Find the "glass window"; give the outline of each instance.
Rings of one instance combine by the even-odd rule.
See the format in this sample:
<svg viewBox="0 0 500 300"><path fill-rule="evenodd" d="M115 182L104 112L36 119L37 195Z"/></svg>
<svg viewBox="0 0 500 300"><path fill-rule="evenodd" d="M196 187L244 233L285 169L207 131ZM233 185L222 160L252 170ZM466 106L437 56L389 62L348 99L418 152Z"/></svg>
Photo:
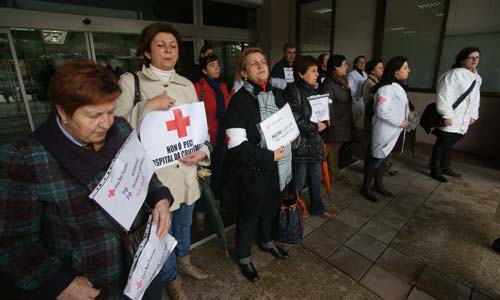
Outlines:
<svg viewBox="0 0 500 300"><path fill-rule="evenodd" d="M256 8L242 6L225 3L212 0L203 0L203 24L206 25L221 26L250 29L256 29L256 21L257 17Z"/></svg>
<svg viewBox="0 0 500 300"><path fill-rule="evenodd" d="M143 63L142 59L138 58L136 55L136 50L139 40L139 35L125 34L99 33L92 33L97 64L98 63L107 66L112 70L117 77L126 72L132 72L140 70Z"/></svg>
<svg viewBox="0 0 500 300"><path fill-rule="evenodd" d="M254 46L256 45L246 42L241 42L219 41L206 41L206 43L212 45L218 58L221 69L221 78L227 85L230 91L234 83L234 78L236 71L238 59L240 54L243 50L251 45Z"/></svg>
<svg viewBox="0 0 500 300"><path fill-rule="evenodd" d="M388 0L387 5L384 32L382 55L385 63L392 57L399 55L408 57L411 70L409 81L409 86L413 88L432 88L435 67L437 60L436 54L439 46L441 27L445 4L445 0L432 0L428 2L409 0Z"/></svg>
<svg viewBox="0 0 500 300"><path fill-rule="evenodd" d="M113 17L118 18L148 20L164 20L172 22L189 23L193 24L193 4L192 0L180 1L166 1L154 0L132 1L109 0L105 1L95 0L73 0L69 1L57 0L19 0L15 1L0 1L0 6L12 8L41 11L64 13L93 16Z"/></svg>
<svg viewBox="0 0 500 300"><path fill-rule="evenodd" d="M439 71L439 76L450 68L453 63L456 56L460 50L468 46L475 46L481 49L481 57L478 69L483 81L481 87L482 92L500 92L500 61L498 58L498 50L500 47L500 23L498 20L498 11L500 11L500 2L495 0L480 0L472 2L463 0L452 0L450 5L445 36L444 39Z"/></svg>
<svg viewBox="0 0 500 300"><path fill-rule="evenodd" d="M192 40L183 40L179 49L180 50L178 64L177 62L176 70L178 73L187 78L191 78L194 71L195 60L194 43Z"/></svg>
<svg viewBox="0 0 500 300"><path fill-rule="evenodd" d="M319 0L306 3L300 4L300 22L299 27L300 29L299 42L300 55L310 55L317 57L323 53L330 53L332 5L332 0Z"/></svg>

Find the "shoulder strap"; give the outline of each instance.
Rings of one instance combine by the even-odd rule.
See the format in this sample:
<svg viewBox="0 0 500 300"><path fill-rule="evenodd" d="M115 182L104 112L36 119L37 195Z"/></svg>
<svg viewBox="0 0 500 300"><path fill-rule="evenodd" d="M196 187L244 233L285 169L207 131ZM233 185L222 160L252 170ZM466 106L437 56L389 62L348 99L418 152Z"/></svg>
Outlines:
<svg viewBox="0 0 500 300"><path fill-rule="evenodd" d="M140 86L140 84L138 76L136 72L132 72L132 74L134 78L134 90L135 88L134 97L134 106L139 102L141 101Z"/></svg>
<svg viewBox="0 0 500 300"><path fill-rule="evenodd" d="M469 88L462 94L452 106L452 108L453 110L457 108L461 103L470 93L473 89L476 83L476 80L474 80L471 84Z"/></svg>

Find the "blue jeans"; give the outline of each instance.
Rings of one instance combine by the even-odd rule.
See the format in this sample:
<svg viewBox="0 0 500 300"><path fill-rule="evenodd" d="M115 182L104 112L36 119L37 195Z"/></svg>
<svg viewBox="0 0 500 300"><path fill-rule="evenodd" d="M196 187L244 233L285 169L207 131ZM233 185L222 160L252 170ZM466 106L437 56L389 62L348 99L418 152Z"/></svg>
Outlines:
<svg viewBox="0 0 500 300"><path fill-rule="evenodd" d="M178 242L175 250L175 254L170 255L160 271L159 275L162 281L173 281L177 276L176 256L183 257L188 255L191 243L191 235L190 237L194 204L190 205L182 203L178 209L171 213L171 226L169 232Z"/></svg>
<svg viewBox="0 0 500 300"><path fill-rule="evenodd" d="M305 186L306 178L309 178L308 187L309 185L310 206L309 210L311 214L323 214L325 210L324 204L321 198L320 194L322 175L322 170L320 162L295 162L295 180L297 187L297 191L300 193Z"/></svg>

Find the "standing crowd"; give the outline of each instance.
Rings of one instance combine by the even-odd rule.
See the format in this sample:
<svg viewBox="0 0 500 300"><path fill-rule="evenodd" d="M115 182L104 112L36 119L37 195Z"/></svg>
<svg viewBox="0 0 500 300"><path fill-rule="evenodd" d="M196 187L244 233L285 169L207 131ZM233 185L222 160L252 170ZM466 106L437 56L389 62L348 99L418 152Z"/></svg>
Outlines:
<svg viewBox="0 0 500 300"><path fill-rule="evenodd" d="M144 59L142 70L135 73L126 73L117 80L109 70L88 60L69 62L59 68L51 79L48 90L53 106L53 113L31 136L0 148L0 266L2 274L14 282L28 299L126 299L123 292L130 267L123 262L117 223L88 196L99 182L129 135L140 130L141 122L148 113L200 101L204 103L208 126L208 137L200 149L155 172L150 182L146 202L152 210L154 224L158 224L158 237L163 238L168 232L179 242L144 295L143 299L161 299L167 292L172 299L187 299L179 274L203 281L211 276L201 267L193 264L189 255L192 223L200 231L205 227L206 201L201 195L197 172L200 167L209 167L212 173L211 186L224 210L235 211L237 217L235 242L237 262L244 277L253 282L259 279L258 272L252 262L251 250L253 227L258 225L259 249L279 259L288 259L288 253L276 243L275 231L278 213L285 198L300 194L306 186L309 194L308 213L331 219L336 215L327 209L320 193L322 181L337 180L349 183L350 179L340 172L340 161L350 158L350 143L364 139L368 141L364 165L364 176L360 195L370 201L377 201L377 195L395 196L384 187L384 176L390 169L390 157L399 141L404 144L410 113L414 108L407 94L410 66L407 58L398 55L385 63L377 58L369 61L362 55L354 59L352 72L344 55L297 56L297 47L289 43L283 47L284 57L271 70L265 54L261 49L252 47L243 50L238 62L235 83L231 92L221 78L220 62L211 46L205 45L200 52L199 63L190 80L177 73L180 39L178 31L168 23L159 22L147 26L142 32L136 54ZM432 153L430 177L442 182L447 182L446 176L462 176L452 169L451 160L452 148L478 118L481 78L477 71L481 51L473 46L460 51L452 68L441 76L438 83L436 105L443 122L431 132L437 137ZM288 104L300 133L296 141L272 151L268 149L257 125ZM328 94L330 120L311 122L311 97ZM133 224L141 224L146 216L139 212ZM458 106L454 105L458 98L463 98Z"/></svg>

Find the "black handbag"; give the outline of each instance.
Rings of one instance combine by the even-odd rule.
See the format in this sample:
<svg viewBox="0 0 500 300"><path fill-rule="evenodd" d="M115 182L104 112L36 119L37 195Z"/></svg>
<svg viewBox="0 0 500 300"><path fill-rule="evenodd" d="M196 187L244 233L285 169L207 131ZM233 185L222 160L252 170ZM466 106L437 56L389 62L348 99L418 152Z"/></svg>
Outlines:
<svg viewBox="0 0 500 300"><path fill-rule="evenodd" d="M277 237L276 241L281 243L292 244L298 244L301 242L303 234L303 220L302 211L300 205L298 205L296 195L290 195L290 198L286 200L281 206L278 219L277 226Z"/></svg>
<svg viewBox="0 0 500 300"><path fill-rule="evenodd" d="M420 120L420 124L428 134L431 132L432 128L437 127L441 127L443 124L443 118L441 114L437 111L437 107L435 102L428 105L424 110L421 116ZM460 105L463 100L468 96L476 84L476 79L471 84L469 88L462 94L452 106L453 110Z"/></svg>

